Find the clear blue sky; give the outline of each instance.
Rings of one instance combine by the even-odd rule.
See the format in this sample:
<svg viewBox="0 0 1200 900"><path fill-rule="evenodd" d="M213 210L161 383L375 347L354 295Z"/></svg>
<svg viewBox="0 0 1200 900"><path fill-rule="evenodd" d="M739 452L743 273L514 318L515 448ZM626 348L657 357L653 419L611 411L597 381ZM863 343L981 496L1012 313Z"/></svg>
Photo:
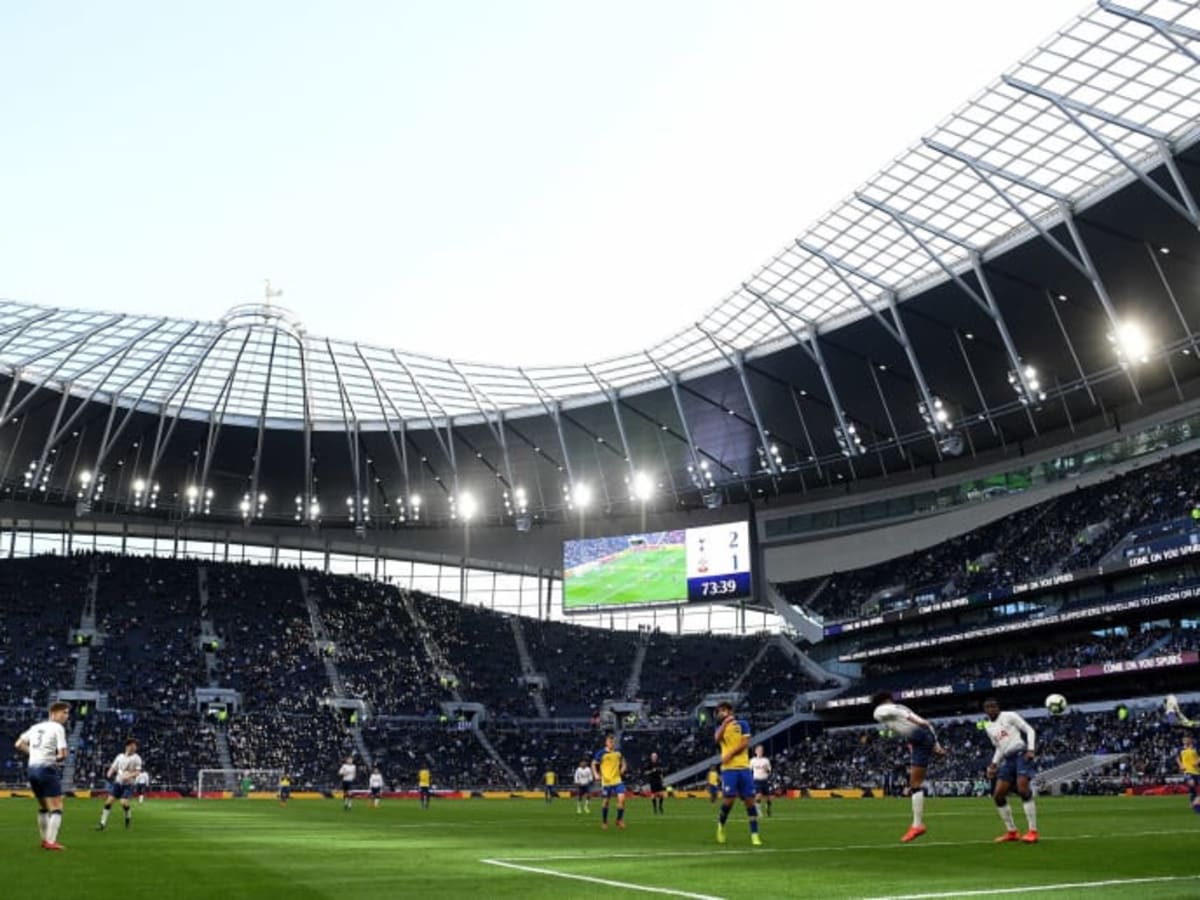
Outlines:
<svg viewBox="0 0 1200 900"><path fill-rule="evenodd" d="M360 339L432 354L510 363L579 362L639 348L695 319L813 219L1080 9L1080 0L913 0L889 2L559 2L80 2L6 4L0 11L0 296L47 304L214 319L234 303L258 298L268 276L313 333Z"/></svg>

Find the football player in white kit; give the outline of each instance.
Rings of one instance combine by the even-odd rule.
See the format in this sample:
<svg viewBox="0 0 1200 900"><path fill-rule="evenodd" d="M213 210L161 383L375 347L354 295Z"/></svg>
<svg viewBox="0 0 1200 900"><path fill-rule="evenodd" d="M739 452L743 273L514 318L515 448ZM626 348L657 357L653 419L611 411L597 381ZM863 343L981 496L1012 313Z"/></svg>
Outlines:
<svg viewBox="0 0 1200 900"><path fill-rule="evenodd" d="M58 767L68 756L68 746L64 726L69 716L70 704L58 700L50 706L47 720L31 727L20 736L15 744L17 750L28 757L28 780L38 805L38 823L42 849L60 851L66 849L56 841L62 822L62 790Z"/></svg>
<svg viewBox="0 0 1200 900"><path fill-rule="evenodd" d="M353 756L347 756L343 765L339 768L338 773L342 783L343 803L344 810L349 811L352 807L351 791L357 774L357 768L354 762Z"/></svg>
<svg viewBox="0 0 1200 900"><path fill-rule="evenodd" d="M150 784L150 774L143 769L138 775L134 784L134 792L137 797L139 805L143 803Z"/></svg>
<svg viewBox="0 0 1200 900"><path fill-rule="evenodd" d="M892 693L883 690L872 697L874 720L907 740L910 751L910 772L909 785L913 817L911 826L901 838L902 842L910 842L926 832L923 820L925 797L924 781L927 768L933 755L943 756L945 751L937 740L936 733L931 723L919 716L906 706L895 703Z"/></svg>
<svg viewBox="0 0 1200 900"><path fill-rule="evenodd" d="M576 790L577 814L590 813L590 795L593 778L591 767L587 760L583 759L579 763L574 773L573 779Z"/></svg>
<svg viewBox="0 0 1200 900"><path fill-rule="evenodd" d="M372 808L377 808L379 807L382 790L384 786L383 777L377 765L372 768L368 783L371 797Z"/></svg>
<svg viewBox="0 0 1200 900"><path fill-rule="evenodd" d="M130 799L133 793L134 784L142 769L142 761L138 751L137 741L129 737L125 743L125 751L117 755L107 771L106 776L110 781L109 796L103 808L97 830L105 831L114 800L120 800L124 815L124 823L127 830L131 827L131 812Z"/></svg>
<svg viewBox="0 0 1200 900"><path fill-rule="evenodd" d="M760 744L754 747L754 756L749 760L755 786L757 802L761 806L765 797L765 806L766 814L769 818L772 813L772 799L770 791L769 780L772 773L771 761L766 757L764 745Z"/></svg>
<svg viewBox="0 0 1200 900"><path fill-rule="evenodd" d="M987 770L987 777L993 781L993 798L1000 816L1006 827L1006 834L996 838L996 842L1022 841L1028 843L1038 842L1036 807L1031 782L1036 772L1033 763L1036 744L1036 733L1026 720L1015 712L1001 710L997 700L989 697L982 706L988 721L984 728L996 751ZM1022 802L1029 829L1023 836L1019 834L1006 796L1014 784Z"/></svg>

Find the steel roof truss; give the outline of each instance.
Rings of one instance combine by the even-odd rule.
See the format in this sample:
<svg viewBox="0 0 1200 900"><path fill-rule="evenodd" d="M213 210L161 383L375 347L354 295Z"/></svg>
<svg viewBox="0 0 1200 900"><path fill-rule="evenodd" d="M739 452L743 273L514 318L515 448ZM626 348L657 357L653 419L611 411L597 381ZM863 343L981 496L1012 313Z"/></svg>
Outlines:
<svg viewBox="0 0 1200 900"><path fill-rule="evenodd" d="M1200 41L1200 32L1183 25L1146 13L1127 8L1108 0L1097 0L1099 8L1110 13L1151 27L1170 43L1181 53L1191 58L1194 63L1200 64L1200 57L1179 39L1194 41Z"/></svg>
<svg viewBox="0 0 1200 900"><path fill-rule="evenodd" d="M1111 142L1083 119L1081 115L1087 115L1152 139L1165 159L1170 159L1171 151L1167 135L1163 133L1048 90L1006 75L1002 77L1006 84L1039 97L1053 104L1075 125L1087 134L1115 159L1173 210L1192 223L1195 227L1200 228L1200 218L1186 186L1173 163L1168 167L1176 186L1184 194L1186 206L1160 186L1139 166L1134 163Z"/></svg>

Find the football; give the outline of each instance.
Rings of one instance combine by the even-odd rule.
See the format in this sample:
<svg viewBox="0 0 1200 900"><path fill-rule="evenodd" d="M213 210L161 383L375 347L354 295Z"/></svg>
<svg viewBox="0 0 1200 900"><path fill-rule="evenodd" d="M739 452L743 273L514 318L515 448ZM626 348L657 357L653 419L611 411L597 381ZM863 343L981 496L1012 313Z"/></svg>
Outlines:
<svg viewBox="0 0 1200 900"><path fill-rule="evenodd" d="M1067 711L1069 705L1067 700L1062 694L1052 693L1045 698L1044 705L1051 715L1061 715Z"/></svg>

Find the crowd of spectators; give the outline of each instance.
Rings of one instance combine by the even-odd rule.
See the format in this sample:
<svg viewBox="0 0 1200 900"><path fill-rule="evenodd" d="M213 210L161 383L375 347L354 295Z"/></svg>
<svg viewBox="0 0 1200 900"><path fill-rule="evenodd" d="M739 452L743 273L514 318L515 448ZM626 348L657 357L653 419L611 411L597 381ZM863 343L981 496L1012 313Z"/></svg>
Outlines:
<svg viewBox="0 0 1200 900"><path fill-rule="evenodd" d="M607 700L623 700L637 651L639 637L637 633L590 628L578 625L529 619L522 622L528 650L536 668L545 674L549 684L546 697L552 718L588 717Z"/></svg>
<svg viewBox="0 0 1200 900"><path fill-rule="evenodd" d="M926 654L912 664L904 665L883 661L873 662L864 668L866 679L847 688L847 693L868 694L878 690L972 681L1055 670L1078 668L1097 663L1133 660L1145 653L1160 655L1191 649L1200 649L1200 633L1197 629L1165 626L1151 626L1143 629L1117 629L1112 634L1097 635L1086 631L1056 636L1054 644L1040 644L1020 649L1008 648L998 655L984 652L973 658L964 659L961 653L950 655Z"/></svg>
<svg viewBox="0 0 1200 900"><path fill-rule="evenodd" d="M640 676L640 694L653 711L662 715L683 715L691 713L707 694L728 691L761 647L762 637L715 637L707 635L673 636L655 631L650 637L650 643Z"/></svg>
<svg viewBox="0 0 1200 900"><path fill-rule="evenodd" d="M0 673L0 706L44 707L54 691L72 687L75 664L70 634L80 623L85 604L92 562L90 557L41 556L17 564L0 565Z"/></svg>
<svg viewBox="0 0 1200 900"><path fill-rule="evenodd" d="M227 741L234 767L286 769L299 786L332 784L338 761L357 746L342 717L325 703L332 689L312 632L297 570L206 563L207 604L202 603L198 562L100 556L8 561L0 565L0 651L6 659L4 721L17 734L55 688L68 686L73 674L69 634L79 621L91 575L97 575L98 639L91 652L91 687L108 695L109 708L80 715L75 782L95 785L127 735L138 737L155 782L191 785L198 769L219 767L221 738ZM797 693L815 687L774 643L747 669L763 647L763 637L733 638L616 632L534 620L522 620L534 668L547 676L551 716L581 720L574 724L516 725L511 717L533 717L510 624L506 616L425 595L409 597L430 633L422 635L397 589L348 577L308 575L349 693L368 699L384 720L368 720L361 734L391 783L410 783L418 769L429 766L441 787L536 785L549 767L565 779L580 759L593 755L612 721L598 712L607 699L642 699L649 714L625 725L622 748L636 779L650 750L657 750L670 769L711 754L711 724L693 715L704 695L731 689L740 675L749 715L782 714ZM1197 630L1154 627L1100 636L1079 632L998 656L932 658L900 672L873 665L870 676L919 686L922 677L962 679L1071 666L1200 646ZM904 779L904 755L894 743L868 730L828 732L804 739L777 755L780 784L801 787L864 784L897 787ZM1096 717L1070 715L1045 722L1041 755L1044 765L1099 747L1130 754L1123 764L1130 779L1162 777L1170 771L1174 737L1158 728L1156 719L1136 716L1114 728ZM219 723L203 719L192 692L209 681L198 640L205 615L222 638L218 682L241 691L245 708ZM939 778L971 780L988 750L972 721L942 731L951 753ZM437 704L454 690L489 707L488 736L518 777L511 778L467 725L442 716ZM647 649L637 698L623 697L641 641ZM440 681L427 644L460 676L457 685ZM5 754L2 775L20 774L14 755ZM28 644L44 651L24 668Z"/></svg>
<svg viewBox="0 0 1200 900"><path fill-rule="evenodd" d="M337 780L336 773L345 756L355 754L353 743L335 710L328 707L303 714L256 712L230 717L227 726L227 737L233 765L238 768L279 769L289 773L295 786L302 788L335 784Z"/></svg>
<svg viewBox="0 0 1200 900"><path fill-rule="evenodd" d="M204 684L205 668L200 644L200 611L196 565L193 561L143 557L129 558L102 556L96 558L97 582L96 618L101 642L90 652L90 686L108 695L111 706L156 710L187 709L196 686Z"/></svg>
<svg viewBox="0 0 1200 900"><path fill-rule="evenodd" d="M208 602L207 612L223 645L217 657L220 685L240 691L246 710L310 713L332 692L326 672L315 648L315 640L296 570L245 564L206 565Z"/></svg>
<svg viewBox="0 0 1200 900"><path fill-rule="evenodd" d="M511 626L504 615L421 593L412 593L412 601L420 617L429 629L431 639L443 653L458 682L457 689L464 699L484 703L495 715L534 716L536 712L528 691L521 683L522 669Z"/></svg>
<svg viewBox="0 0 1200 900"><path fill-rule="evenodd" d="M335 643L337 666L348 696L368 700L374 712L380 715L418 715L436 711L439 699L437 678L425 655L416 626L404 606L396 587L348 576L309 575L310 589L317 593L322 621L328 636Z"/></svg>
<svg viewBox="0 0 1200 900"><path fill-rule="evenodd" d="M830 620L853 618L866 613L866 603L874 597L889 607L917 602L914 598L941 599L1023 581L1063 571L1076 571L1096 564L1125 534L1140 526L1190 515L1200 501L1200 479L1195 474L1196 452L1173 458L1061 495L924 550L861 569L832 575L825 586L813 596L822 579L809 579L778 586L791 603L807 604L813 611Z"/></svg>
<svg viewBox="0 0 1200 900"><path fill-rule="evenodd" d="M794 699L802 692L812 690L822 686L797 668L793 661L785 655L775 642L771 641L766 652L741 682L739 689L743 696L743 705L757 715L772 712L780 713L780 717L790 711Z"/></svg>

